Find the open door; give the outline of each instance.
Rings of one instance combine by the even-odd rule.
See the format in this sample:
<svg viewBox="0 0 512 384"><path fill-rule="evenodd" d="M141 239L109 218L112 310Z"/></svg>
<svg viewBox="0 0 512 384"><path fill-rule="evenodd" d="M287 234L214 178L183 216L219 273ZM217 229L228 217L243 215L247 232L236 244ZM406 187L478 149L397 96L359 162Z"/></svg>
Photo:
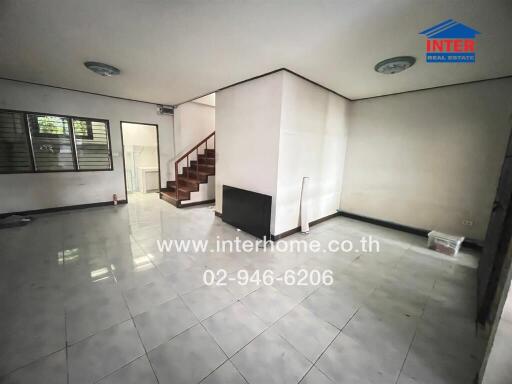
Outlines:
<svg viewBox="0 0 512 384"><path fill-rule="evenodd" d="M495 296L501 271L502 269L512 232L512 140L510 135L507 151L503 165L495 199L488 227L482 255L479 263L478 274L478 321L483 324L489 319L490 313Z"/></svg>

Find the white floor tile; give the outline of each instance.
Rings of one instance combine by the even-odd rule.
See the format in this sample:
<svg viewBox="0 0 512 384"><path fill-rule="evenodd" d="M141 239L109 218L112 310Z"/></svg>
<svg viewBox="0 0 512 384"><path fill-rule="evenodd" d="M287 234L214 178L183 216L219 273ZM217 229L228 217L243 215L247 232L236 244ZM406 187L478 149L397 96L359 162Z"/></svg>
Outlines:
<svg viewBox="0 0 512 384"><path fill-rule="evenodd" d="M203 328L201 325L197 325L164 344L149 352L149 359L155 371L160 384L188 384L197 383L207 376L224 362L227 358L214 341Z"/></svg>
<svg viewBox="0 0 512 384"><path fill-rule="evenodd" d="M110 328L71 346L68 351L69 379L70 384L92 383L117 370L145 353L132 321L130 320Z"/></svg>

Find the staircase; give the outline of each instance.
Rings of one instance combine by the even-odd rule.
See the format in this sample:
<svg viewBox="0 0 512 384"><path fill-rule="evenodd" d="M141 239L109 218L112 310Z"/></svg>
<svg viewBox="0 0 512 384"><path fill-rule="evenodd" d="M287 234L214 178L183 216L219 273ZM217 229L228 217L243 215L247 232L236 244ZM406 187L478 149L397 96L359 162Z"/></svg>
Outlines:
<svg viewBox="0 0 512 384"><path fill-rule="evenodd" d="M175 180L167 182L166 188L162 188L160 192L160 198L168 202L177 207L182 207L213 202L213 200L205 198L204 194L195 194L193 197L192 193L201 191L201 184L208 184L209 180L209 176L215 176L215 132L213 132L182 156L175 162ZM204 192L206 186L203 186L202 191ZM210 149L208 146L210 141Z"/></svg>

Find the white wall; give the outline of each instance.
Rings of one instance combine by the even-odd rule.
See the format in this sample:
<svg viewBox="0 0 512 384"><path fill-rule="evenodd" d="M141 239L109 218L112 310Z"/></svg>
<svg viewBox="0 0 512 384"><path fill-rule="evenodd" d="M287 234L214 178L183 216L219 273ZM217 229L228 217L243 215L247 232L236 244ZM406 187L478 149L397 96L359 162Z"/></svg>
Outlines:
<svg viewBox="0 0 512 384"><path fill-rule="evenodd" d="M125 147L125 156L127 150L136 152L136 167L158 167L158 148L157 133L155 126L149 125L127 123L123 123L123 143ZM128 167L125 160L125 166Z"/></svg>
<svg viewBox="0 0 512 384"><path fill-rule="evenodd" d="M192 102L208 105L214 107L215 107L215 93L212 93L196 99Z"/></svg>
<svg viewBox="0 0 512 384"><path fill-rule="evenodd" d="M435 229L480 240L484 239L492 204L495 196L497 184L511 126L512 98L512 79L504 79L402 94L352 102L349 124L349 134L341 203L341 209L353 213L419 228ZM462 221L467 219L473 222L472 226L463 225Z"/></svg>
<svg viewBox="0 0 512 384"><path fill-rule="evenodd" d="M216 95L216 210L222 213L222 186L227 185L262 193L272 196L272 213L271 232L274 233L274 221L277 184L277 170L279 146L279 135L281 115L281 102L283 79L283 72L279 72L220 91Z"/></svg>
<svg viewBox="0 0 512 384"><path fill-rule="evenodd" d="M310 177L309 185L308 216L311 221L333 214L339 208L347 137L347 112L349 101L292 74L284 71L279 148L275 234L279 234L299 226L302 178L306 176Z"/></svg>
<svg viewBox="0 0 512 384"><path fill-rule="evenodd" d="M157 147L157 132L154 126L150 125L142 124L127 123L123 123L123 142L125 146L142 146Z"/></svg>
<svg viewBox="0 0 512 384"><path fill-rule="evenodd" d="M113 159L113 171L25 174L0 175L0 213L23 211L100 202L111 201L114 193L121 199L125 199L125 195L120 128L120 120L159 125L162 186L170 177L169 169L164 167L174 155L172 137L173 122L172 117L158 115L156 105L129 101L71 91L4 80L0 80L0 109L6 109L63 114L109 120Z"/></svg>
<svg viewBox="0 0 512 384"><path fill-rule="evenodd" d="M348 101L320 87L287 72L282 71L277 73L229 88L217 93L216 106L217 110L216 125L217 129L216 170L216 210L222 213L222 185L228 185L266 194L272 196L271 234L277 235L299 226L299 214L302 180L303 176L311 177L310 187L311 195L309 205L310 221L335 213L339 206L346 144Z"/></svg>
<svg viewBox="0 0 512 384"><path fill-rule="evenodd" d="M350 102L287 72L281 72L220 91L217 95L217 151L216 210L222 210L222 184L231 185L271 195L273 199L271 233L278 234L299 226L300 189L303 176L310 176L313 198L310 205L310 219L315 220L333 213L339 208L348 212L419 228L434 229L479 240L484 239L511 125L512 101L512 79L475 83ZM472 221L472 225L462 224L466 220Z"/></svg>

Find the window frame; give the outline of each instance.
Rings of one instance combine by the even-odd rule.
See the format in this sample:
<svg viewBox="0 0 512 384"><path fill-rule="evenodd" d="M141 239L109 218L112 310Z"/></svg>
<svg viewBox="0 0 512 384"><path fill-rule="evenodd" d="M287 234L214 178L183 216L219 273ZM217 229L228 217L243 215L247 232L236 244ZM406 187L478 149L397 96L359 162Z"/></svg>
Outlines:
<svg viewBox="0 0 512 384"><path fill-rule="evenodd" d="M39 112L0 108L0 113L4 112L19 113L23 114L24 128L25 128L28 147L33 170L28 171L0 172L0 174L27 174L60 173L91 172L108 172L114 171L111 140L110 121L107 119L94 118L78 116ZM53 116L67 119L70 132L69 137L71 141L72 152L75 169L71 170L37 170L33 146L33 136L29 126L29 115L44 116ZM75 139L93 139L92 132L92 122L100 122L104 123L108 138L107 143L108 151L108 155L110 159L110 169L80 169L76 144ZM80 135L76 136L74 131L73 120L81 120L87 122L88 131L91 135L87 136ZM56 134L45 134L37 135L37 137L57 137L68 138L68 136Z"/></svg>

